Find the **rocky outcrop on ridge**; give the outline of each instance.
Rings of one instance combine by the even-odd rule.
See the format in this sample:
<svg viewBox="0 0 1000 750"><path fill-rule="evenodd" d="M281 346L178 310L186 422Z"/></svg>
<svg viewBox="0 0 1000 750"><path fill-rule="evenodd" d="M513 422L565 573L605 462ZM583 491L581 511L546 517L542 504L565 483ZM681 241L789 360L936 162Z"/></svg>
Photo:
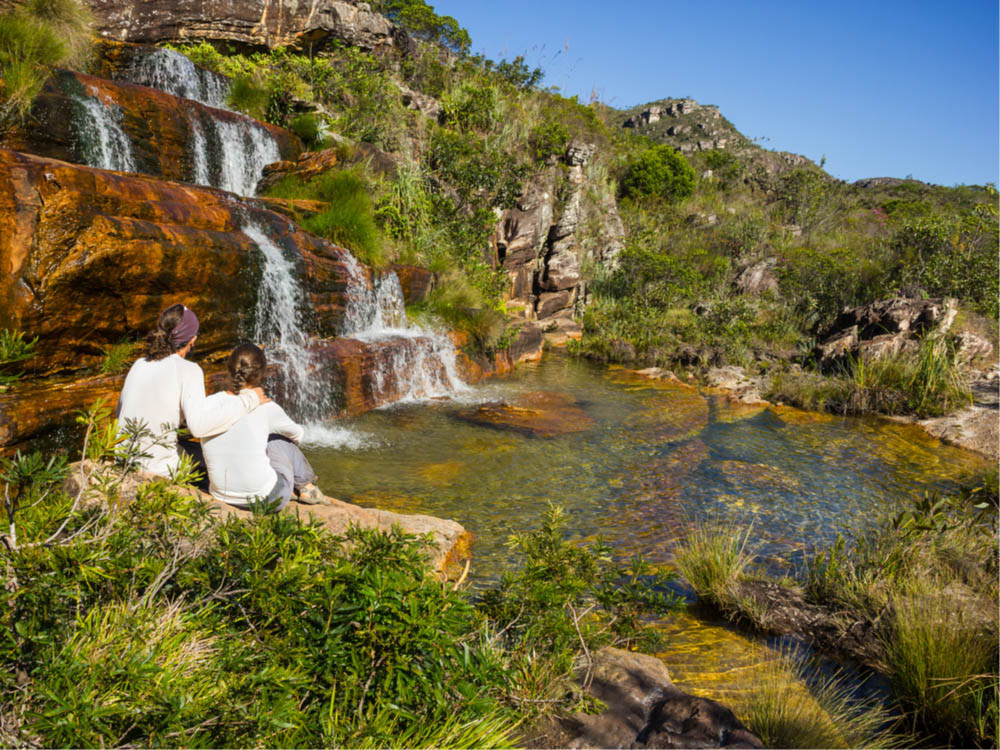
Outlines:
<svg viewBox="0 0 1000 750"><path fill-rule="evenodd" d="M585 301L586 289L581 269L586 261L597 262L612 269L623 246L624 230L614 198L605 185L591 176L587 168L596 150L593 145L576 142L570 144L563 158L566 167L564 180L560 182L561 168L551 167L529 182L514 206L500 214L491 243L490 262L506 272L510 284L508 311L529 321L537 320L544 330L580 331L573 317Z"/></svg>
<svg viewBox="0 0 1000 750"><path fill-rule="evenodd" d="M619 115L622 126L661 142L668 143L684 153L714 149L731 149L746 146L749 142L721 113L715 105L703 105L690 98L678 99L664 99L623 111Z"/></svg>
<svg viewBox="0 0 1000 750"><path fill-rule="evenodd" d="M303 49L317 49L334 40L367 50L408 45L409 37L381 15L372 11L366 3L352 3L341 0L311 0L307 3L296 0L242 0L238 2L223 0L145 0L141 2L122 2L118 0L89 0L98 22L97 30L105 38L119 41L152 44L198 40L202 39L250 48L296 47Z"/></svg>

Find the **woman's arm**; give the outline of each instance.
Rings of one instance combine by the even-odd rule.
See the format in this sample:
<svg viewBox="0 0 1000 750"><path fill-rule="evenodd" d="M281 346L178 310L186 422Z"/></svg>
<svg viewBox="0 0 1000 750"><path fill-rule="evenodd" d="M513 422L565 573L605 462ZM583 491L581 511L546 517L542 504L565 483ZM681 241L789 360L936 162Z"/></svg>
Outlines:
<svg viewBox="0 0 1000 750"><path fill-rule="evenodd" d="M256 390L245 390L240 392L238 398L206 400L203 374L200 368L193 363L186 363L191 365L182 369L181 376L181 409L188 428L193 436L200 438L212 436L224 432L236 422L259 405L260 399Z"/></svg>
<svg viewBox="0 0 1000 750"><path fill-rule="evenodd" d="M292 420L278 404L274 403L268 407L269 433L281 435L288 438L293 442L298 444L304 435L304 428Z"/></svg>

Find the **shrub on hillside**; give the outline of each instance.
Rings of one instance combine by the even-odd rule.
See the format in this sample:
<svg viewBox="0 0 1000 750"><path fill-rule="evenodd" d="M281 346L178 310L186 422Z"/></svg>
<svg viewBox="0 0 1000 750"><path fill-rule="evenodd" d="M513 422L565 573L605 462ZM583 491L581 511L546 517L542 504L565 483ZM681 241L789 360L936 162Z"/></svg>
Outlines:
<svg viewBox="0 0 1000 750"><path fill-rule="evenodd" d="M16 7L0 14L0 133L24 119L49 75L51 68L60 65L78 65L84 62L89 52L91 42L89 32L91 17L86 7L76 0L31 0L20 7Z"/></svg>
<svg viewBox="0 0 1000 750"><path fill-rule="evenodd" d="M685 157L672 147L665 145L657 145L641 153L628 164L621 181L621 192L624 197L639 199L654 197L670 202L678 202L688 197L693 193L695 185L695 173Z"/></svg>

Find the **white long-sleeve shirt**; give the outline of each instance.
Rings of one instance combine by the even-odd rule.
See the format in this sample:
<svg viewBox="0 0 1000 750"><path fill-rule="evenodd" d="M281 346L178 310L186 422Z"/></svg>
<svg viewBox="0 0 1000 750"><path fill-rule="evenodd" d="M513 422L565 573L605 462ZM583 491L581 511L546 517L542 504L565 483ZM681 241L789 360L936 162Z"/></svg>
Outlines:
<svg viewBox="0 0 1000 750"><path fill-rule="evenodd" d="M269 401L241 418L226 431L203 440L202 445L210 483L210 491L213 496L230 504L246 507L252 498L266 498L277 482L277 474L271 465L266 452L268 437L271 433L282 435L297 443L303 438L304 429L292 420L278 404ZM228 393L216 393L206 400L214 406L236 403L245 391L238 396Z"/></svg>
<svg viewBox="0 0 1000 750"><path fill-rule="evenodd" d="M197 364L174 354L152 362L141 357L129 370L119 399L117 416L123 428L126 419L141 421L153 434L140 440L140 448L145 457L139 459L143 470L167 477L178 466L177 429L184 422L194 437L204 438L224 431L259 405L259 400L255 392L246 390L233 400L211 402L206 398L203 372Z"/></svg>

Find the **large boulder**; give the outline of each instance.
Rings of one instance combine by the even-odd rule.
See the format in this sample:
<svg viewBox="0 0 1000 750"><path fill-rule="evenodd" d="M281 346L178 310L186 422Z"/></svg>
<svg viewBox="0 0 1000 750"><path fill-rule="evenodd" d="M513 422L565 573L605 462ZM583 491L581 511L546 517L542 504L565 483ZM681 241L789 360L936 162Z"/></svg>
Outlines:
<svg viewBox="0 0 1000 750"><path fill-rule="evenodd" d="M97 29L102 36L112 40L144 43L183 42L203 39L254 48L297 47L302 49L319 48L332 41L339 41L368 50L406 43L399 30L383 16L370 10L368 4L356 4L340 0L312 0L308 3L291 0L143 0L91 0L90 4L97 18Z"/></svg>
<svg viewBox="0 0 1000 750"><path fill-rule="evenodd" d="M279 215L223 191L88 168L0 149L0 299L0 326L38 337L37 353L24 367L35 375L77 370L101 363L104 348L151 330L161 309L180 301L198 311L202 324L198 345L201 354L227 350L251 333L264 257L257 242L246 233L254 225L292 262L308 293L303 301L312 333L336 335L361 269L346 262L347 252L303 231Z"/></svg>
<svg viewBox="0 0 1000 750"><path fill-rule="evenodd" d="M950 298L919 299L899 297L874 302L868 305L844 309L822 337L816 351L822 367L829 368L840 366L847 358L860 359L877 358L914 348L919 337L931 332L942 334L948 332L957 313L957 301Z"/></svg>
<svg viewBox="0 0 1000 750"><path fill-rule="evenodd" d="M606 706L599 714L576 713L553 720L547 725L528 732L527 746L548 748L762 748L762 743L728 709L715 701L686 694L673 684L666 666L657 657L613 648L604 648L593 655L593 664L581 664L577 670L578 678L585 686L588 693Z"/></svg>

